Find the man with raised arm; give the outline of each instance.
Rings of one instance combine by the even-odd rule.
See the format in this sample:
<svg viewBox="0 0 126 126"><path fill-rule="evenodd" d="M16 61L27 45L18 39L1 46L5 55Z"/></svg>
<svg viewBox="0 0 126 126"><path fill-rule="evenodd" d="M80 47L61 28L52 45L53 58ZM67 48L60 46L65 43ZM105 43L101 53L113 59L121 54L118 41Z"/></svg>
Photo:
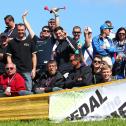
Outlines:
<svg viewBox="0 0 126 126"><path fill-rule="evenodd" d="M85 42L83 46L82 47L82 53L84 57L84 60L87 65L91 65L93 60L93 53L92 40L92 29L89 27L85 27L84 30L84 34Z"/></svg>
<svg viewBox="0 0 126 126"><path fill-rule="evenodd" d="M69 60L70 54L77 53L77 51L79 52L75 45L75 43L73 39L71 37L67 36L67 35L64 29L60 26L58 27L56 27L54 31L56 37L55 50L53 47L54 51L53 49L54 58L57 62L59 69L60 72L64 74L70 72L72 69L72 65L71 65Z"/></svg>
<svg viewBox="0 0 126 126"><path fill-rule="evenodd" d="M24 12L23 16L22 17L23 21L26 26L26 27L28 30L31 38L33 38L33 40L36 44L37 48L37 60L38 58L37 65L37 69L39 69L41 71L45 72L46 70L46 63L50 60L51 60L53 46L54 44L54 38L51 34L51 30L50 30L49 26L43 26L42 28L42 32L41 30L39 38L36 34L35 36L35 34L26 18L26 17L28 13L29 12Z"/></svg>
<svg viewBox="0 0 126 126"><path fill-rule="evenodd" d="M51 31L51 35L55 36L54 35L54 29L59 26L60 26L60 22L58 12L56 12L56 9L58 8L52 8L51 11L51 13L53 13L55 18L56 19L52 18L48 21L48 25Z"/></svg>

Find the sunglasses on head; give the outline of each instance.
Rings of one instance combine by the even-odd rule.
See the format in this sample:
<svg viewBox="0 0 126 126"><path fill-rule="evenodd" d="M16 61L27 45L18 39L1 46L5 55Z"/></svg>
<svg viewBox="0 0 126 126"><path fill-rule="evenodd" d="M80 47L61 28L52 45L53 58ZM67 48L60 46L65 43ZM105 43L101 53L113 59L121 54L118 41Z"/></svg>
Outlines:
<svg viewBox="0 0 126 126"><path fill-rule="evenodd" d="M100 65L101 61L95 60L94 60L94 63L99 63Z"/></svg>
<svg viewBox="0 0 126 126"><path fill-rule="evenodd" d="M7 67L5 68L8 72L8 70L13 70L15 68L13 67Z"/></svg>

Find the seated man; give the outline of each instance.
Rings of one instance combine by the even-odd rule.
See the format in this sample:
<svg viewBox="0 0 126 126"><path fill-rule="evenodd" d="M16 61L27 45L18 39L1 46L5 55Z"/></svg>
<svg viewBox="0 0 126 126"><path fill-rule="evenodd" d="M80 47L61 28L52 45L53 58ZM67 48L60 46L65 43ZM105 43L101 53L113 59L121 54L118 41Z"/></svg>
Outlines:
<svg viewBox="0 0 126 126"><path fill-rule="evenodd" d="M45 93L53 91L61 90L62 89L62 85L60 85L60 81L61 83L64 79L63 75L59 72L57 70L57 64L55 60L50 60L49 62L48 60L47 67L47 72L42 73L39 79L37 80L37 84L36 84L34 89L35 93Z"/></svg>
<svg viewBox="0 0 126 126"><path fill-rule="evenodd" d="M103 64L101 63L103 63L102 58L100 55L95 55L94 59L93 59L91 67L92 67L93 80L93 84L96 84L101 82L101 77L102 79L101 74L101 69Z"/></svg>
<svg viewBox="0 0 126 126"><path fill-rule="evenodd" d="M72 64L74 68L70 73L68 76L68 77L64 83L64 88L70 88L77 87L86 86L92 84L92 71L90 67L91 66L85 66L81 64L81 59L80 55L74 54L73 53L70 57L71 64Z"/></svg>
<svg viewBox="0 0 126 126"><path fill-rule="evenodd" d="M1 75L0 78L0 86L1 90L0 94L1 92L0 96L11 96L24 95L31 94L31 92L27 91L26 92L25 82L23 78L20 74L16 72L16 65L11 63L10 64L6 64L5 69L6 73L5 71L5 74Z"/></svg>

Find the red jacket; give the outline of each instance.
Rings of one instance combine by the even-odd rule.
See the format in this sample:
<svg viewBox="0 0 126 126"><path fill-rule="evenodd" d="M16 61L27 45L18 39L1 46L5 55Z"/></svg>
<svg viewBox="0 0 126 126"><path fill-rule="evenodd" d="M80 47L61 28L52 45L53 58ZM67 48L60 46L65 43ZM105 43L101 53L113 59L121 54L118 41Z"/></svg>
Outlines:
<svg viewBox="0 0 126 126"><path fill-rule="evenodd" d="M10 79L11 80L10 84L12 96L14 93L15 95L18 94L19 91L22 90L26 90L25 81L22 76L18 73L17 72L12 80ZM8 86L8 81L9 79L7 75L1 75L0 78L0 85L3 86L4 91L9 85Z"/></svg>

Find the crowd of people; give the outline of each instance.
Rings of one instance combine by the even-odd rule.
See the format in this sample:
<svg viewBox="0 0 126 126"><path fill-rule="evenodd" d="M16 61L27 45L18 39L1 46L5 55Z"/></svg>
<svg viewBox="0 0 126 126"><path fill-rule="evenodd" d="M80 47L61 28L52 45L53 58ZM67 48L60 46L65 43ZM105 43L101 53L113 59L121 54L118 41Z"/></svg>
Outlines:
<svg viewBox="0 0 126 126"><path fill-rule="evenodd" d="M24 12L22 16L23 23L15 23L13 15L7 15L4 19L6 26L5 31L0 34L0 97L9 96L13 96L43 93L66 89L70 89L76 87L86 86L94 84L103 83L108 82L113 80L122 79L126 77L126 67L125 63L126 59L126 31L125 27L120 27L115 34L112 32L113 26L112 22L108 20L101 25L99 30L100 34L94 37L92 35L93 30L89 27L85 27L83 32L79 26L74 26L72 30L72 36L68 36L67 32L60 26L60 22L58 12L55 11L55 7L50 10L54 14L54 18L52 18L48 21L47 25L42 27L41 31L39 36L36 35L27 20L28 11ZM82 41L80 38L83 33L85 39ZM26 35L26 30L28 30L29 35Z"/></svg>

